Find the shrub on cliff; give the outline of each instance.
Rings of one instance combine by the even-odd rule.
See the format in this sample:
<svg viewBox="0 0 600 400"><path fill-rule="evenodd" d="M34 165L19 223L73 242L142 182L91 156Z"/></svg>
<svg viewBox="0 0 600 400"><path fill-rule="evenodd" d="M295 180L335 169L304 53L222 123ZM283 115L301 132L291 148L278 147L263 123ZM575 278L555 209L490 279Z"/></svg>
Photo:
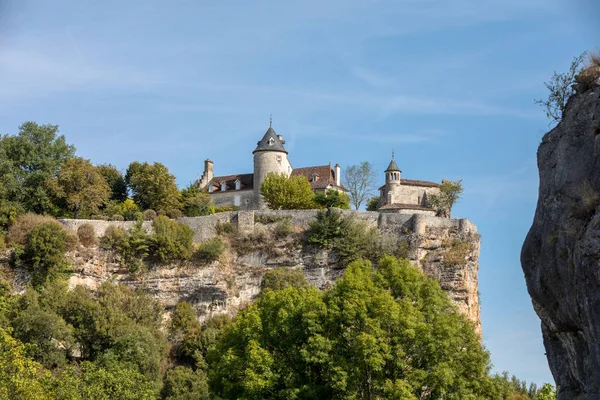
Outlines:
<svg viewBox="0 0 600 400"><path fill-rule="evenodd" d="M85 223L80 226L77 230L77 234L79 241L82 245L87 247L94 246L98 241L93 225L89 223Z"/></svg>
<svg viewBox="0 0 600 400"><path fill-rule="evenodd" d="M543 82L549 92L548 97L546 100L541 99L535 100L535 103L543 107L547 117L553 122L557 123L561 121L568 100L575 92L572 85L576 82L576 78L582 69L582 65L586 52L574 58L567 73L558 73L555 71L549 82Z"/></svg>
<svg viewBox="0 0 600 400"><path fill-rule="evenodd" d="M149 238L149 247L151 257L162 263L187 260L191 257L193 250L192 241L194 234L193 230L188 226L179 222L171 220L166 217L162 216L156 218L153 222L153 233Z"/></svg>
<svg viewBox="0 0 600 400"><path fill-rule="evenodd" d="M220 237L215 237L200 244L196 250L193 257L196 261L207 264L215 261L219 259L221 255L224 251L225 247Z"/></svg>
<svg viewBox="0 0 600 400"><path fill-rule="evenodd" d="M31 213L26 213L16 218L15 222L10 227L6 236L6 242L9 244L16 244L25 245L27 234L36 226L51 222L56 222L55 218Z"/></svg>
<svg viewBox="0 0 600 400"><path fill-rule="evenodd" d="M119 261L121 265L127 268L130 273L135 274L146 271L145 260L149 254L148 236L143 229L141 222L137 222L128 231L121 227L117 226L109 226L101 240L101 247L107 250L111 250L119 255Z"/></svg>
<svg viewBox="0 0 600 400"><path fill-rule="evenodd" d="M438 216L450 218L452 209L460 197L463 191L462 183L462 179L457 180L455 181L443 179L439 189L439 193L430 195L428 201L431 206L436 210Z"/></svg>
<svg viewBox="0 0 600 400"><path fill-rule="evenodd" d="M152 209L148 209L143 212L143 219L146 221L152 221L157 217L157 213L153 210Z"/></svg>
<svg viewBox="0 0 600 400"><path fill-rule="evenodd" d="M35 226L31 231L27 233L23 255L21 259L31 275L31 281L34 286L39 287L48 279L52 279L60 273L65 271L68 264L66 257L68 235L65 229L56 222L48 222L41 225Z"/></svg>
<svg viewBox="0 0 600 400"><path fill-rule="evenodd" d="M356 261L346 268L344 275L330 291L322 292L313 287L288 285L281 289L264 291L257 301L240 312L233 326L225 331L208 355L210 383L215 395L225 398L390 398L407 399L432 398L461 399L487 398L489 358L471 324L453 305L434 279L426 277L407 261L389 257L380 261L377 270L368 262Z"/></svg>

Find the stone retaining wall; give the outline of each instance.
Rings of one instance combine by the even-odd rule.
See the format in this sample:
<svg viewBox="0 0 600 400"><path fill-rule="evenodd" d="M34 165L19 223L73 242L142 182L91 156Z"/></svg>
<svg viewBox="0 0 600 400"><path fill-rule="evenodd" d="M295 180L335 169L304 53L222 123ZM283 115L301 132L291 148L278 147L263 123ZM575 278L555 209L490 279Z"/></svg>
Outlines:
<svg viewBox="0 0 600 400"><path fill-rule="evenodd" d="M279 218L288 217L292 219L293 224L303 230L307 229L310 221L315 218L319 210L260 210L258 211L237 211L220 213L207 216L178 218L178 221L188 225L194 232L194 242L202 242L210 239L216 235L216 226L221 223L235 223L241 233L250 233L254 231L255 218L266 217ZM341 210L344 215L351 215L355 218L364 222L370 227L375 227L387 233L401 234L408 232L413 232L421 235L425 234L427 229L436 228L453 229L460 233L478 233L475 225L466 219L450 219L421 214L385 213L365 211ZM93 226L97 236L103 236L108 226L118 226L128 229L135 223L131 221L112 221L60 219L59 221L69 229L76 231L82 224L88 223ZM144 221L143 226L146 231L150 232L152 228L152 222Z"/></svg>

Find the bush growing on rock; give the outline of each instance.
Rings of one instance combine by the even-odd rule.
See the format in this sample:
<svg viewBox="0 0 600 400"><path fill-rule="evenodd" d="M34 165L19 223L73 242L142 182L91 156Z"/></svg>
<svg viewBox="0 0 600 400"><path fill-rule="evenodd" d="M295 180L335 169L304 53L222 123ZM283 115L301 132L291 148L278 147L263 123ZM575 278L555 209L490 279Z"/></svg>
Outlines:
<svg viewBox="0 0 600 400"><path fill-rule="evenodd" d="M34 286L39 287L48 279L52 279L59 273L65 271L68 264L65 254L67 250L67 243L68 235L65 229L56 222L48 222L41 225L35 226L31 231L27 233L22 260L31 275L31 281Z"/></svg>
<svg viewBox="0 0 600 400"><path fill-rule="evenodd" d="M157 217L153 222L154 233L149 238L150 255L159 262L165 263L180 260L180 261L187 260L191 257L193 250L192 241L194 233L190 227L186 225L170 219L166 217Z"/></svg>
<svg viewBox="0 0 600 400"><path fill-rule="evenodd" d="M157 217L157 213L153 210L151 209L147 209L149 210L145 210L143 214L143 219L146 221L152 221Z"/></svg>
<svg viewBox="0 0 600 400"><path fill-rule="evenodd" d="M47 216L40 215L32 213L27 213L18 217L9 229L5 239L8 244L16 244L25 245L27 234L35 227L50 222L57 222L54 218Z"/></svg>
<svg viewBox="0 0 600 400"><path fill-rule="evenodd" d="M77 231L77 234L79 241L83 246L88 247L96 245L98 241L93 225L89 223L85 223L80 226Z"/></svg>
<svg viewBox="0 0 600 400"><path fill-rule="evenodd" d="M194 254L194 260L207 264L218 260L223 252L225 247L221 238L219 237L215 237L205 242L200 244Z"/></svg>
<svg viewBox="0 0 600 400"><path fill-rule="evenodd" d="M110 220L113 221L123 221L126 219L122 216L124 215L117 214L115 214L111 216Z"/></svg>

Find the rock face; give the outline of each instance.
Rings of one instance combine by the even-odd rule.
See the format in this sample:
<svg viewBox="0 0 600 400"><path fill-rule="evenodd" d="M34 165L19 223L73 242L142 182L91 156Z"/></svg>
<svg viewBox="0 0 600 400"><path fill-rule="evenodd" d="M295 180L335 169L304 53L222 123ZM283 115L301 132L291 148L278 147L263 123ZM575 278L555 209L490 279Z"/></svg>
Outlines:
<svg viewBox="0 0 600 400"><path fill-rule="evenodd" d="M558 399L600 399L600 210L598 206L600 202L600 88L596 86L572 97L569 101L562 122L544 136L538 151L538 163L540 180L539 195L534 221L524 244L521 256L522 265L535 311L541 319L542 331L549 364L558 388Z"/></svg>
<svg viewBox="0 0 600 400"><path fill-rule="evenodd" d="M228 249L219 261L206 265L190 262L183 265L155 266L139 277L133 277L120 267L114 254L97 248L81 248L69 254L75 271L70 282L71 286L83 285L94 291L106 279L146 289L162 302L168 313L180 300L189 301L196 309L202 321L216 313L235 313L237 309L251 301L259 294L262 278L267 271L276 267L300 268L308 281L320 288L330 287L343 272L338 257L333 252L303 244L301 238L317 211L304 211L245 211L218 214L213 216L179 219L194 229L196 241L203 241L215 236L218 224L235 223L242 237L253 240L250 246L226 240ZM345 211L371 227L377 227L386 238L396 240L402 253L427 274L438 279L442 287L458 307L474 324L477 332L481 334L478 286L479 237L475 225L464 219L448 219L420 215L380 214L376 212L355 212ZM277 221L283 218L291 219L294 233L284 236L275 234ZM63 220L64 225L74 230L83 221ZM102 221L94 227L100 235L104 232L106 223ZM117 226L123 222L112 222Z"/></svg>

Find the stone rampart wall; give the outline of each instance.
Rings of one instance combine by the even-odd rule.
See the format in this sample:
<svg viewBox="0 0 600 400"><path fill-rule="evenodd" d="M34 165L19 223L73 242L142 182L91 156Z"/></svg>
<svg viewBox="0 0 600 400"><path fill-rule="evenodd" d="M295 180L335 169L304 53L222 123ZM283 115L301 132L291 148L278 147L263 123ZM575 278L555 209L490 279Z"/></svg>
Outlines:
<svg viewBox="0 0 600 400"><path fill-rule="evenodd" d="M234 223L242 233L250 233L254 231L255 218L264 217L290 217L295 226L303 230L307 229L310 221L316 217L318 210L259 210L255 211L241 211L225 212L207 216L178 218L179 221L189 226L195 233L194 242L202 242L210 239L216 235L216 228L219 223ZM341 210L344 215L351 215L355 218L364 222L370 227L374 227L388 233L400 234L410 232L422 235L426 233L428 229L438 228L455 230L459 233L478 233L475 225L466 219L450 219L421 214L388 213L348 210ZM97 236L103 236L108 226L118 226L128 229L135 223L131 221L111 221L60 219L59 221L68 228L75 231L83 224L88 223L93 226ZM152 228L151 221L144 221L143 226L148 233Z"/></svg>

